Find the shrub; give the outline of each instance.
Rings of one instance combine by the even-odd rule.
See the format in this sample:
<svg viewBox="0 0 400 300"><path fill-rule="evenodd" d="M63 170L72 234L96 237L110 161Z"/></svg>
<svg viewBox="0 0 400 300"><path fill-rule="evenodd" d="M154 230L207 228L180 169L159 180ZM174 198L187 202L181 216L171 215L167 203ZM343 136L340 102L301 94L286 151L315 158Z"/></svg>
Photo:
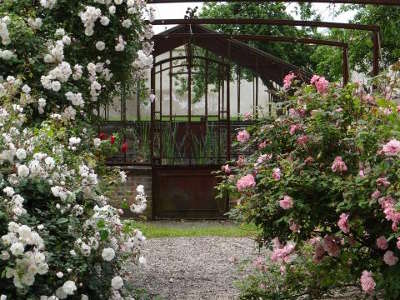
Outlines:
<svg viewBox="0 0 400 300"><path fill-rule="evenodd" d="M145 15L151 16L151 12L147 11L145 1L139 0L116 1L108 0L43 0L39 1L21 0L5 0L0 2L0 73L4 79L20 78L26 85L25 94L32 94L36 97L26 97L23 101L28 103L35 116L48 112L63 112L65 117L74 118L75 114L79 117L84 115L89 116L102 104L111 100L110 95L117 92L116 86L124 82L128 86L143 75L143 70L152 65L152 44L150 40L152 33L151 25L147 25L144 20Z"/></svg>
<svg viewBox="0 0 400 300"><path fill-rule="evenodd" d="M392 100L398 91L400 63L393 66L388 74L384 74L373 86L382 88L369 95L366 88L356 83L352 83L343 88L336 84L330 84L322 77L314 76L310 84L301 84L292 78L286 78L286 96L289 102L288 113L275 119L263 119L246 130L250 135L249 141L238 145L242 150L258 149L238 163L224 167L222 183L218 187L220 197L227 192L241 203L231 211L231 216L246 222L254 222L262 231L259 242L272 250L271 256L256 261L259 271L242 284L242 298L255 299L259 297L270 299L284 299L306 295L317 298L338 288L354 286L360 288L368 295L382 295L387 299L398 299L400 295L399 275L400 235L398 228L400 217L399 205L400 125L399 109ZM251 176L255 182L248 180Z"/></svg>
<svg viewBox="0 0 400 300"><path fill-rule="evenodd" d="M120 220L121 212L110 205L108 200L113 197L115 188L126 181L126 174L109 168L104 165L104 156L117 151L122 144L117 135L108 140L96 136L91 119L99 105L107 102L121 82L136 81L152 63L151 27L144 22L145 2L133 0L90 0L84 1L58 0L22 1L5 0L0 2L0 235L0 299L132 299L133 294L125 278L127 263L145 262L140 255L140 243L144 238L141 232L133 227L132 222ZM142 186L138 186L136 200L130 209L138 214L146 208L146 197Z"/></svg>

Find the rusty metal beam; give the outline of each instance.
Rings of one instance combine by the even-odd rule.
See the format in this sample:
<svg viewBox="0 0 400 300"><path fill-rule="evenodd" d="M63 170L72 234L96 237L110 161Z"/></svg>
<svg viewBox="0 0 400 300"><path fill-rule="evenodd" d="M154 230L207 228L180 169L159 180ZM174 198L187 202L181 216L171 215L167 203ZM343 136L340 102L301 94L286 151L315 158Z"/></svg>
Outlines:
<svg viewBox="0 0 400 300"><path fill-rule="evenodd" d="M234 34L212 33L192 33L194 34L186 33L173 33L168 35L158 34L153 37L155 39L164 39L175 38L190 37L196 39L206 38L221 37L229 39L233 39L241 41L266 41L275 42L294 43L298 43L320 45L325 45L339 47L346 47L349 45L346 43L337 41L302 37L302 38L282 36L253 35L245 34Z"/></svg>
<svg viewBox="0 0 400 300"><path fill-rule="evenodd" d="M265 3L288 2L314 3L342 4L357 4L388 5L400 5L398 0L209 0L206 2L242 2ZM200 2L205 2L202 0L189 0L191 1L183 0L148 0L147 3L150 4L156 4L179 3Z"/></svg>
<svg viewBox="0 0 400 300"><path fill-rule="evenodd" d="M191 24L206 25L206 24L211 25L227 25L231 24L238 25L268 25L291 26L319 27L347 29L369 31L379 31L380 27L376 25L355 24L349 23L328 22L314 21L293 20L287 19L261 19L257 18L253 19L237 18L204 18L200 19L157 19L150 23L153 25L187 25Z"/></svg>

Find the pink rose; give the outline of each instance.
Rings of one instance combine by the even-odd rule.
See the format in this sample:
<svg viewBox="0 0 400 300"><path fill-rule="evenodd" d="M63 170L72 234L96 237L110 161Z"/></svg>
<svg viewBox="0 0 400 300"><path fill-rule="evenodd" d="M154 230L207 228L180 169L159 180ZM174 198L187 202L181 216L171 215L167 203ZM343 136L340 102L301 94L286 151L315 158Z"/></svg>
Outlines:
<svg viewBox="0 0 400 300"><path fill-rule="evenodd" d="M289 242L285 245L284 246L280 244L279 240L278 239L278 243L274 243L273 247L273 251L270 258L272 262L276 262L287 263L291 261L293 257L292 255L295 250L295 245L293 242Z"/></svg>
<svg viewBox="0 0 400 300"><path fill-rule="evenodd" d="M363 291L368 294L372 294L374 291L376 284L372 276L372 272L369 272L365 270L362 273L360 280L361 286Z"/></svg>
<svg viewBox="0 0 400 300"><path fill-rule="evenodd" d="M371 196L373 199L377 199L381 196L381 192L379 190L375 190L371 195Z"/></svg>
<svg viewBox="0 0 400 300"><path fill-rule="evenodd" d="M276 181L280 180L281 176L281 172L280 168L274 168L272 174L273 179Z"/></svg>
<svg viewBox="0 0 400 300"><path fill-rule="evenodd" d="M243 131L239 131L237 135L237 141L241 143L245 143L246 142L250 139L250 134L245 130L241 130Z"/></svg>
<svg viewBox="0 0 400 300"><path fill-rule="evenodd" d="M268 161L272 158L272 154L263 154L259 156L256 163L258 164L256 165L261 164L266 161Z"/></svg>
<svg viewBox="0 0 400 300"><path fill-rule="evenodd" d="M381 237L377 238L376 243L377 247L382 250L386 250L388 247L388 243L385 237L383 236L379 236Z"/></svg>
<svg viewBox="0 0 400 300"><path fill-rule="evenodd" d="M291 87L293 79L296 78L296 75L292 72L288 74L284 77L283 81L284 85L284 89L287 89Z"/></svg>
<svg viewBox="0 0 400 300"><path fill-rule="evenodd" d="M258 146L258 147L260 150L265 148L267 146L267 142L265 141L261 142Z"/></svg>
<svg viewBox="0 0 400 300"><path fill-rule="evenodd" d="M345 233L349 233L349 226L348 222L349 214L347 213L342 213L339 218L338 223L337 223L339 228Z"/></svg>
<svg viewBox="0 0 400 300"><path fill-rule="evenodd" d="M393 156L397 155L400 151L400 141L396 140L397 139L392 139L386 144L382 147L382 152L387 156Z"/></svg>
<svg viewBox="0 0 400 300"><path fill-rule="evenodd" d="M230 174L231 170L229 166L229 164L225 164L227 165L222 166L222 168L221 168L223 172L227 173L225 174Z"/></svg>
<svg viewBox="0 0 400 300"><path fill-rule="evenodd" d="M301 135L301 136L297 138L297 144L302 146L306 145L306 144L308 141L308 136L306 135Z"/></svg>
<svg viewBox="0 0 400 300"><path fill-rule="evenodd" d="M252 113L250 112L246 112L244 115L244 120L247 121L252 119Z"/></svg>
<svg viewBox="0 0 400 300"><path fill-rule="evenodd" d="M381 177L377 179L376 182L378 186L382 186L387 187L391 184L390 183L387 179L386 177Z"/></svg>
<svg viewBox="0 0 400 300"><path fill-rule="evenodd" d="M255 180L253 175L249 174L243 177L238 180L236 185L239 192L247 189L250 188L254 187L256 184Z"/></svg>
<svg viewBox="0 0 400 300"><path fill-rule="evenodd" d="M383 258L384 261L387 265L392 266L396 265L398 261L399 260L397 256L395 256L393 252L389 250L390 251L386 251Z"/></svg>
<svg viewBox="0 0 400 300"><path fill-rule="evenodd" d="M310 83L315 85L316 88L319 93L323 94L327 91L329 84L329 82L325 79L326 78L321 76L315 75L311 78L311 79Z"/></svg>
<svg viewBox="0 0 400 300"><path fill-rule="evenodd" d="M279 204L281 208L285 210L289 209L293 207L293 199L289 196L285 195L282 200L279 201Z"/></svg>
<svg viewBox="0 0 400 300"><path fill-rule="evenodd" d="M289 131L290 135L294 135L296 132L297 131L301 129L303 127L299 124L292 124L290 127Z"/></svg>
<svg viewBox="0 0 400 300"><path fill-rule="evenodd" d="M332 171L336 173L337 172L342 173L347 171L347 167L344 161L343 161L341 156L337 156L334 161L331 167Z"/></svg>
<svg viewBox="0 0 400 300"><path fill-rule="evenodd" d="M313 84L319 80L320 76L316 75L313 75L311 79L310 83Z"/></svg>

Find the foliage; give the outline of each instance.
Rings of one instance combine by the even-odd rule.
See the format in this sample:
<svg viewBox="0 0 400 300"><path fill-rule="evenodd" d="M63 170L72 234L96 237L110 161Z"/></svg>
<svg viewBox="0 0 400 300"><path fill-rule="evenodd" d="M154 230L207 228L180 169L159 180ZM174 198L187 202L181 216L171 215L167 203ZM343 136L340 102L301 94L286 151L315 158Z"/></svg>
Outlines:
<svg viewBox="0 0 400 300"><path fill-rule="evenodd" d="M142 20L146 9L144 1L117 1L118 5L109 0L89 1L42 0L38 1L22 0L18 1L6 0L0 3L0 15L2 30L2 40L0 72L4 80L9 76L19 77L33 90L36 102L31 99L27 99L31 109L39 107L34 114L55 111L69 107L73 107L78 115L83 113L90 114L97 108L99 103L105 103L111 99L110 94L117 92L114 84L123 82L125 89L130 81L133 85L142 75L142 71L152 63L152 45L149 41L152 35L151 28ZM82 99L74 99L75 94L80 94Z"/></svg>
<svg viewBox="0 0 400 300"><path fill-rule="evenodd" d="M5 0L0 2L0 222L0 299L133 299L129 284L123 279L127 262L145 262L140 255L140 242L144 240L142 233L134 227L133 222L119 220L121 212L108 204L115 196L115 188L126 181L126 173L104 166L105 155L116 153L123 142L116 134L107 139L96 135L92 124L87 122L97 113L92 110L108 100L110 94L128 89L122 82L138 79L151 64L152 44L148 42L152 35L151 28L144 23L145 2L129 0L68 1L64 0L17 1ZM135 200L130 209L135 213L140 213L146 208L146 197L142 186L138 186Z"/></svg>
<svg viewBox="0 0 400 300"><path fill-rule="evenodd" d="M385 299L399 299L400 287L397 280L400 267L397 263L400 250L398 226L400 214L397 210L398 206L399 189L400 119L397 105L390 100L399 98L399 81L400 62L374 84L381 89L367 95L365 87L352 83L343 88L336 84L328 84L323 77L314 76L310 83L294 89L297 82L291 75L285 78L289 103L289 113L274 120L263 119L257 124L238 134L238 145L241 150L258 149L230 166L224 166L221 176L223 180L218 189L220 198L227 192L241 204L230 213L237 219L257 225L262 231L260 243L272 249L271 256L256 262L257 268L266 269L261 276L254 276L244 287L242 296L246 299L280 299L295 298L302 294L317 298L338 288L351 286L360 287L368 295L383 295Z"/></svg>
<svg viewBox="0 0 400 300"><path fill-rule="evenodd" d="M102 156L117 151L117 141L113 144L108 140L92 139L90 129L76 122L74 128L59 119L60 115L55 115L36 128L24 128L24 120L26 116L21 106L9 103L12 98L3 97L4 104L0 109L1 114L0 139L0 214L1 256L0 267L2 271L0 285L2 293L12 299L37 299L39 295L48 296L55 295L60 299L64 299L71 295L83 295L97 299L109 299L112 293L119 293L117 289L111 289L111 280L121 269L125 260L133 258L139 259L138 246L143 237L140 231L133 230L129 223L122 223L119 218L120 212L108 204L108 199L113 197L113 192L118 185L126 180L126 175L115 170L110 172L102 164ZM134 210L146 203L144 194L137 198L141 203L135 203ZM66 282L76 287L68 293L67 288L63 288ZM113 253L112 259L105 258L104 251ZM128 291L120 290L124 295Z"/></svg>
<svg viewBox="0 0 400 300"><path fill-rule="evenodd" d="M400 38L398 28L400 24L400 7L391 7L372 5L361 6L359 5L343 6L337 13L352 11L355 15L351 22L353 23L378 25L380 28L380 44L381 48L380 67L385 69L395 62L400 55ZM373 45L370 32L333 29L328 32L324 38L332 40L347 42L349 45L349 63L351 69L368 75L372 71L373 51ZM335 48L327 46L317 47L311 58L316 65L315 72L319 74L324 74L332 80L339 80L342 75L341 67L342 61L342 52L340 48Z"/></svg>

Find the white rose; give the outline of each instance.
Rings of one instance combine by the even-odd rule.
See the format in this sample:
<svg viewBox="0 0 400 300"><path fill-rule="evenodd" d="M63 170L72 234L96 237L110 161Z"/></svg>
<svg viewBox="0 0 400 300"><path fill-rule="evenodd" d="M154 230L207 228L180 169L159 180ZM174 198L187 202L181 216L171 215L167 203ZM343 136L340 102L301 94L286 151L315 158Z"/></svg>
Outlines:
<svg viewBox="0 0 400 300"><path fill-rule="evenodd" d="M21 148L16 151L16 155L18 159L19 160L21 161L25 159L27 155L25 150Z"/></svg>
<svg viewBox="0 0 400 300"><path fill-rule="evenodd" d="M100 51L103 51L105 48L105 43L102 41L98 41L96 44L96 49Z"/></svg>
<svg viewBox="0 0 400 300"><path fill-rule="evenodd" d="M29 169L28 167L24 165L19 165L21 166L18 166L17 172L19 177L23 177L23 178L28 176L29 174Z"/></svg>
<svg viewBox="0 0 400 300"><path fill-rule="evenodd" d="M101 17L100 21L101 25L106 26L108 26L110 21L108 17L104 16L102 17Z"/></svg>
<svg viewBox="0 0 400 300"><path fill-rule="evenodd" d="M113 260L115 256L115 252L114 249L110 248L104 248L102 252L102 257L105 261L109 261Z"/></svg>
<svg viewBox="0 0 400 300"><path fill-rule="evenodd" d="M13 243L10 248L11 253L15 256L22 255L24 252L24 245L20 242L15 242L17 243Z"/></svg>
<svg viewBox="0 0 400 300"><path fill-rule="evenodd" d="M8 197L12 197L15 193L14 189L11 187L7 187L3 189L3 191Z"/></svg>
<svg viewBox="0 0 400 300"><path fill-rule="evenodd" d="M144 194L144 186L142 185L138 185L136 189L137 193Z"/></svg>
<svg viewBox="0 0 400 300"><path fill-rule="evenodd" d="M76 283L70 280L68 281L67 281L63 284L62 288L64 292L68 295L73 295L74 293L77 289L76 285L74 284Z"/></svg>
<svg viewBox="0 0 400 300"><path fill-rule="evenodd" d="M51 89L56 92L58 92L61 88L61 83L58 81L53 81L51 84Z"/></svg>
<svg viewBox="0 0 400 300"><path fill-rule="evenodd" d="M116 7L113 5L109 7L109 12L111 15L115 14L116 10Z"/></svg>
<svg viewBox="0 0 400 300"><path fill-rule="evenodd" d="M98 138L96 138L93 140L95 148L98 148L101 144L101 140Z"/></svg>
<svg viewBox="0 0 400 300"><path fill-rule="evenodd" d="M123 279L119 276L117 276L112 279L111 284L113 289L118 290L122 288L123 286Z"/></svg>

